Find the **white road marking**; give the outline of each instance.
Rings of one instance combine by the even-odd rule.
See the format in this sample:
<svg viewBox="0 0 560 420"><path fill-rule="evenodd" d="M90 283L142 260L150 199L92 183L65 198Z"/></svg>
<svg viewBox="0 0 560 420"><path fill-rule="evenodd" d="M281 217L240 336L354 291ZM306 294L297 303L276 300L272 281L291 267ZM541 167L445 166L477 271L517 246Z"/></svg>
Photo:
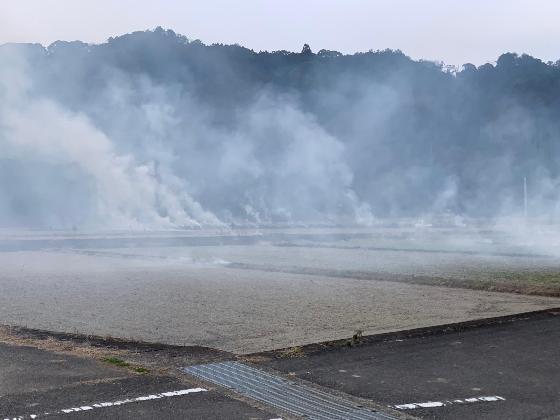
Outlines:
<svg viewBox="0 0 560 420"><path fill-rule="evenodd" d="M433 401L414 403L401 404L390 406L388 407L395 408L401 410L406 410L422 408L429 408L442 407L451 405L456 404L475 403L480 402L490 402L505 401L505 398L498 396L483 396L479 397L472 397L468 398L451 400L441 401Z"/></svg>
<svg viewBox="0 0 560 420"><path fill-rule="evenodd" d="M505 400L504 398L497 396L490 396L486 397L479 397L479 400L484 401L492 401L490 402L501 400Z"/></svg>
<svg viewBox="0 0 560 420"><path fill-rule="evenodd" d="M442 402L426 402L422 403L417 403L415 404L422 408L427 408L440 407L444 405L444 403Z"/></svg>
<svg viewBox="0 0 560 420"><path fill-rule="evenodd" d="M395 405L394 407L398 409L412 409L419 408L414 404L402 404L400 405Z"/></svg>
<svg viewBox="0 0 560 420"><path fill-rule="evenodd" d="M4 420L15 420L34 419L51 415L59 415L92 410L102 408L117 406L137 402L147 401L179 396L195 393L206 392L207 390L203 388L189 388L191 389L186 389L142 396L128 399L118 400L111 402L102 402L84 406L62 409L55 411L36 414L31 414L8 418L4 418Z"/></svg>

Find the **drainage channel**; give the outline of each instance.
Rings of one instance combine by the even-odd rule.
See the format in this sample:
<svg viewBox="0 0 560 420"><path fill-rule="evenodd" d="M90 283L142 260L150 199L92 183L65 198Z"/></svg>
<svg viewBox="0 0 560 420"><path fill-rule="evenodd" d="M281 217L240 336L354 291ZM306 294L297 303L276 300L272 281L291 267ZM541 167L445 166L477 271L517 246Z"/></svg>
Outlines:
<svg viewBox="0 0 560 420"><path fill-rule="evenodd" d="M268 373L235 361L190 366L182 369L182 371L206 381L225 387L245 396L285 411L292 414L310 419L324 420L345 419L367 420L376 419L394 419L394 417L357 405L353 401L318 390Z"/></svg>

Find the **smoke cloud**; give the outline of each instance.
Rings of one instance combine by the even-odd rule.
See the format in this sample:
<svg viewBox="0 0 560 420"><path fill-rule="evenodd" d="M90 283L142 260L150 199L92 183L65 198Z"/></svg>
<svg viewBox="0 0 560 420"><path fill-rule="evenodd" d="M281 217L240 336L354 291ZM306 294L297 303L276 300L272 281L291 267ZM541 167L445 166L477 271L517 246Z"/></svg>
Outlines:
<svg viewBox="0 0 560 420"><path fill-rule="evenodd" d="M122 36L100 45L58 42L46 48L39 45L3 45L0 53L0 226L43 228L158 229L239 224L372 224L385 218L406 217L460 222L465 218L517 217L523 214L523 178L528 180L530 216L553 222L558 214L558 159L556 138L560 133L558 100L543 91L544 80L560 80L559 66L524 56L504 55L495 66L467 67L455 72L435 63L413 61L397 50L343 56L333 51L256 53L238 46L208 45L159 29Z"/></svg>

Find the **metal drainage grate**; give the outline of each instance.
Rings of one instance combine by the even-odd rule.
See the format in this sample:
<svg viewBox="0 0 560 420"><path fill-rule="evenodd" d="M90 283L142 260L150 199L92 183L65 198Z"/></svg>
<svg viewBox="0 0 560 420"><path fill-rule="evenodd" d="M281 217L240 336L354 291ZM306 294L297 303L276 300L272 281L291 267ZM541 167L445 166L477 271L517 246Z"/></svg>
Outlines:
<svg viewBox="0 0 560 420"><path fill-rule="evenodd" d="M296 415L318 420L345 419L367 420L374 419L393 419L393 417L358 406L350 400L323 392L308 386L302 385L251 367L238 362L222 362L188 367L181 369L187 373L202 379L228 388L243 395Z"/></svg>

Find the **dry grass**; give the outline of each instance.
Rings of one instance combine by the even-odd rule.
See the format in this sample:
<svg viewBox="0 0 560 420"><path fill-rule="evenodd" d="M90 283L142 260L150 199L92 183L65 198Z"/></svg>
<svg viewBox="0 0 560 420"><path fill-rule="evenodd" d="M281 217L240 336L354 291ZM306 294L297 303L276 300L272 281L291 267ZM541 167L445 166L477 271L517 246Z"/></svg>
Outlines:
<svg viewBox="0 0 560 420"><path fill-rule="evenodd" d="M303 348L300 346L296 346L282 350L279 351L279 357L284 358L300 358L305 356L305 352Z"/></svg>
<svg viewBox="0 0 560 420"><path fill-rule="evenodd" d="M0 343L18 346L27 346L51 352L85 358L93 358L112 365L125 368L136 373L143 374L150 372L147 368L134 364L129 363L120 358L132 355L128 350L111 348L111 349L98 346L93 346L85 342L61 340L53 337L42 338L26 337L16 333L12 328L5 326L0 326Z"/></svg>

